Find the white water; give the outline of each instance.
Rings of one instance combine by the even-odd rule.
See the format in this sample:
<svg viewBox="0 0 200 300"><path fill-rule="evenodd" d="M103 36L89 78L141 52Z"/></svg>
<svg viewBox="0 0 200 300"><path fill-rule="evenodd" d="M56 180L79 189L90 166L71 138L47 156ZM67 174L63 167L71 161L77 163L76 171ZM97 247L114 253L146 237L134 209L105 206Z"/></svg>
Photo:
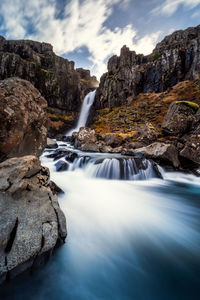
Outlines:
<svg viewBox="0 0 200 300"><path fill-rule="evenodd" d="M83 101L83 103L81 109L80 115L76 127L72 129L68 132L67 132L66 136L71 136L73 132L78 132L80 128L85 126L87 121L90 109L94 101L95 96L96 92L96 89L95 91L89 92L85 97Z"/></svg>
<svg viewBox="0 0 200 300"><path fill-rule="evenodd" d="M32 276L23 278L15 283L11 282L0 299L13 300L31 299L52 300L173 300L199 300L200 278L200 202L200 181L196 176L177 173L166 173L162 168L158 168L165 180L155 178L154 165L149 161L142 161L142 165L137 161L117 155L109 155L85 153L75 150L67 144L60 142L58 147L70 149L79 155L70 166L68 171L56 172L55 161L47 156L52 150L43 154L41 158L42 164L50 168L51 178L61 187L66 194L59 196L59 203L66 216L68 231L66 244L62 246L46 267L41 269ZM130 180L118 180L123 175ZM64 157L59 160L66 161Z"/></svg>

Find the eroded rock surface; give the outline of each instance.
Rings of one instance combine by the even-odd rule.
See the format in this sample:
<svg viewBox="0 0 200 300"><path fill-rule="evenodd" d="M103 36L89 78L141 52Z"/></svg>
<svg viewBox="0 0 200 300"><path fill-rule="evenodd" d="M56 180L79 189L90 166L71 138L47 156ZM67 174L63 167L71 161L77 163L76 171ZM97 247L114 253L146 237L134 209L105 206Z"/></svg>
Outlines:
<svg viewBox="0 0 200 300"><path fill-rule="evenodd" d="M25 156L18 158L12 158L7 160L0 164L0 255L0 282L2 282L7 278L11 278L40 262L41 260L46 259L57 244L64 241L66 236L66 222L65 217L59 206L56 194L53 194L50 187L49 170L41 166L37 157L33 156Z"/></svg>
<svg viewBox="0 0 200 300"><path fill-rule="evenodd" d="M0 161L12 157L32 154L38 156L41 154L46 145L46 140L48 124L48 120L46 111L47 103L40 93L30 82L17 78L10 78L0 82L0 155Z"/></svg>
<svg viewBox="0 0 200 300"><path fill-rule="evenodd" d="M113 107L128 103L136 96L140 93L161 92L166 90L181 81L186 80L197 80L200 76L200 24L199 26L177 31L170 35L165 37L162 42L159 43L150 55L146 56L141 54L137 55L135 51L131 51L125 45L121 50L120 56L116 56L111 57L108 63L108 72L102 75L99 87L97 90L95 104L98 109L106 107Z"/></svg>

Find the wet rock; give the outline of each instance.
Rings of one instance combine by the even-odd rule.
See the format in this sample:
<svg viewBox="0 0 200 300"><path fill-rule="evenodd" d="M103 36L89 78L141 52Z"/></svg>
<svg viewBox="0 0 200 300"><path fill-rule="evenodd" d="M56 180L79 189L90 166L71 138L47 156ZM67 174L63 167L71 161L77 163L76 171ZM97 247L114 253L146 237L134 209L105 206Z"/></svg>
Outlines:
<svg viewBox="0 0 200 300"><path fill-rule="evenodd" d="M103 145L102 147L101 145L100 152L105 153L112 153L113 149L111 146L109 146Z"/></svg>
<svg viewBox="0 0 200 300"><path fill-rule="evenodd" d="M69 166L69 164L65 162L60 160L61 161L59 161L55 164L56 170L57 172L66 171L68 170Z"/></svg>
<svg viewBox="0 0 200 300"><path fill-rule="evenodd" d="M104 138L104 140L107 146L116 147L121 146L123 140L122 137L121 137L118 135L114 133L108 133L110 134L106 134Z"/></svg>
<svg viewBox="0 0 200 300"><path fill-rule="evenodd" d="M69 151L65 149L58 149L56 150L52 153L47 155L46 157L51 158L55 159L54 160L54 161L59 159L63 157L67 154L69 153Z"/></svg>
<svg viewBox="0 0 200 300"><path fill-rule="evenodd" d="M58 145L55 140L48 138L47 139L47 143L46 148L50 148L48 149L54 148L58 148Z"/></svg>
<svg viewBox="0 0 200 300"><path fill-rule="evenodd" d="M60 194L64 194L64 192L54 181L50 181L49 184L50 187L53 194L59 195Z"/></svg>
<svg viewBox="0 0 200 300"><path fill-rule="evenodd" d="M65 157L65 160L71 162L72 162L78 157L77 153L73 152L69 152Z"/></svg>
<svg viewBox="0 0 200 300"><path fill-rule="evenodd" d="M176 135L180 136L181 135L190 129L195 119L195 114L198 108L198 105L192 102L181 101L179 102L173 102L169 107L168 111L163 120L162 126L162 130L165 134L170 135Z"/></svg>
<svg viewBox="0 0 200 300"><path fill-rule="evenodd" d="M157 142L154 143L148 146L134 150L132 150L132 154L142 157L145 157L155 159L159 161L165 162L171 164L176 168L177 168L181 165L180 164L178 157L178 152L175 146L171 144L168 144Z"/></svg>
<svg viewBox="0 0 200 300"><path fill-rule="evenodd" d="M41 154L46 145L46 140L48 123L48 119L45 110L47 106L47 103L40 93L30 82L16 78L10 78L0 82L0 100L1 104L0 109L0 161L10 157L32 154L38 156Z"/></svg>
<svg viewBox="0 0 200 300"><path fill-rule="evenodd" d="M50 180L49 175L49 170L41 166L39 160L34 156L26 156L24 157L8 159L0 164L0 213L1 217L0 228L0 282L2 282L7 278L11 278L36 264L44 256L48 255L55 247L59 243L64 241L66 236L66 222L65 217L58 204L57 196L52 193L49 184Z"/></svg>

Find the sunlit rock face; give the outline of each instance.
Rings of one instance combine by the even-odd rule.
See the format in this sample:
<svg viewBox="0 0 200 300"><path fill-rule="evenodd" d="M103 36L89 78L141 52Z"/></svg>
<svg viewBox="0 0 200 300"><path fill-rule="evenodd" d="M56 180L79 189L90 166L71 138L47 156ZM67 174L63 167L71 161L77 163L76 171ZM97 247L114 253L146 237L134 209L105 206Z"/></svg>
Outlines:
<svg viewBox="0 0 200 300"><path fill-rule="evenodd" d="M58 56L54 53L52 45L45 43L41 43L29 40L8 41L1 37L0 38L0 79L4 79L9 77L16 76L28 80L38 89L48 102L49 106L68 111L78 111L80 107L82 98L85 90L95 87L98 83L95 77L90 77L90 71L84 70L75 71L74 62Z"/></svg>
<svg viewBox="0 0 200 300"><path fill-rule="evenodd" d="M112 107L128 103L130 97L134 97L142 92L146 93L153 92L161 92L183 80L194 80L200 77L200 25L194 28L189 28L183 31L177 31L170 35L164 38L162 42L158 44L151 54L147 56L141 55L137 55L135 51L131 51L125 45L121 50L120 56L115 56L111 57L108 63L108 72L101 77L100 84L96 94L96 108Z"/></svg>

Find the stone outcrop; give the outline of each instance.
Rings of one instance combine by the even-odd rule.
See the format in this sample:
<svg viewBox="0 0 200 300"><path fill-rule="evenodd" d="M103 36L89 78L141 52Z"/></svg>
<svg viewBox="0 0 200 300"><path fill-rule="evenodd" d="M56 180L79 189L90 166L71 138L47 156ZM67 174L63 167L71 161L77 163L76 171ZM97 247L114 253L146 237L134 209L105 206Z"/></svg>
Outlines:
<svg viewBox="0 0 200 300"><path fill-rule="evenodd" d="M192 102L180 101L176 101L178 102L173 102L170 106L166 115L163 120L162 125L162 129L165 134L179 136L191 129L191 127L195 119L195 114L199 107L198 105Z"/></svg>
<svg viewBox="0 0 200 300"><path fill-rule="evenodd" d="M0 155L0 161L10 157L26 155L30 154L38 156L41 154L46 145L46 138L47 134L48 120L46 111L47 103L40 93L30 82L17 78L10 78L0 82Z"/></svg>
<svg viewBox="0 0 200 300"><path fill-rule="evenodd" d="M52 45L45 43L41 43L29 40L6 40L2 37L0 37L0 79L16 76L28 80L40 91L42 95L47 101L49 106L59 109L62 111L79 111L81 104L81 97L88 88L93 88L97 83L96 78L90 76L90 71L85 71L87 74L87 78L85 78L85 73L78 70L77 72L74 67L74 62L58 56L54 53Z"/></svg>
<svg viewBox="0 0 200 300"><path fill-rule="evenodd" d="M56 194L53 194L50 187L49 170L41 166L37 157L33 156L25 156L18 158L12 158L7 160L0 164L0 213L1 217L0 228L0 282L13 277L31 267L36 266L46 260L51 252L57 244L64 242L67 233L65 217L59 207Z"/></svg>
<svg viewBox="0 0 200 300"><path fill-rule="evenodd" d="M108 63L108 72L101 77L99 88L97 90L95 104L97 108L112 107L124 104L128 104L134 97L140 93L161 92L173 86L179 82L185 80L197 80L200 76L200 25L196 27L178 31L164 38L162 42L159 43L150 55L146 56L139 54L138 56L135 51L130 51L125 45L121 50L120 56L116 56L111 57Z"/></svg>
<svg viewBox="0 0 200 300"><path fill-rule="evenodd" d="M156 142L154 143L153 143L148 146L136 149L131 151L130 150L126 153L129 154L133 154L133 155L142 157L151 158L156 160L162 163L168 163L176 168L177 168L181 165L180 164L178 157L178 152L175 146L174 145Z"/></svg>

